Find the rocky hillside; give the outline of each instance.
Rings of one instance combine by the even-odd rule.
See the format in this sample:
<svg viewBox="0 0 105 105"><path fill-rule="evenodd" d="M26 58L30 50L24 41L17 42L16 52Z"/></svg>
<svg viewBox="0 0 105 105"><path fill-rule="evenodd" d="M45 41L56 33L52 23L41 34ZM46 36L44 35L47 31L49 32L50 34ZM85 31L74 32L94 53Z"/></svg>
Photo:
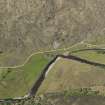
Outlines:
<svg viewBox="0 0 105 105"><path fill-rule="evenodd" d="M105 0L0 0L0 51L2 60L0 60L0 65L13 65L21 63L25 58L26 57L30 55L31 53L42 49L57 48L65 46L70 46L83 40L85 40L92 43L105 43L105 13L104 15L105 9L104 10L105 4Z"/></svg>

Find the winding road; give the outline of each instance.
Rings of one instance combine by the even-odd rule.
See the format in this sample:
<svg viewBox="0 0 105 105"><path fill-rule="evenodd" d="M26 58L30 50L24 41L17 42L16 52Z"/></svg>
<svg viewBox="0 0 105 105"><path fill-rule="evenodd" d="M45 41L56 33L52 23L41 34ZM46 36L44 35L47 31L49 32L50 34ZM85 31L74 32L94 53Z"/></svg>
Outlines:
<svg viewBox="0 0 105 105"><path fill-rule="evenodd" d="M69 47L61 48L55 49L44 51L40 51L32 53L28 58L27 56L27 58L24 62L24 63L20 65L10 66L5 67L7 66L4 67L0 67L0 69L12 68L16 68L24 66L30 59L33 55L36 55L41 54L54 52L59 51L67 51L74 47L78 46L79 45L87 45L87 46L91 48L89 49L94 49L91 47L98 47L105 46L105 44L97 45L90 44L85 42L85 40L82 41L77 43ZM101 50L105 50L105 49L102 48ZM75 51L75 50L74 49L74 51Z"/></svg>

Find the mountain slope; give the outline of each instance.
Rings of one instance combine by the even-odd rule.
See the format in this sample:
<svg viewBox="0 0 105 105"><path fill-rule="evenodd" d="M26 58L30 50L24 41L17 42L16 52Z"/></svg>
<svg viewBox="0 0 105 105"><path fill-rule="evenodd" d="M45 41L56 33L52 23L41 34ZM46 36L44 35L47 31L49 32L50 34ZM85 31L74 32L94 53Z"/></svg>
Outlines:
<svg viewBox="0 0 105 105"><path fill-rule="evenodd" d="M28 56L33 52L40 50L43 50L57 48L66 46L70 46L83 40L85 40L90 43L99 44L105 43L105 14L104 16L105 9L104 11L105 1L103 0L52 0L21 0L0 0L0 54L0 58L2 58L0 64L1 66L10 65L21 64L25 59Z"/></svg>

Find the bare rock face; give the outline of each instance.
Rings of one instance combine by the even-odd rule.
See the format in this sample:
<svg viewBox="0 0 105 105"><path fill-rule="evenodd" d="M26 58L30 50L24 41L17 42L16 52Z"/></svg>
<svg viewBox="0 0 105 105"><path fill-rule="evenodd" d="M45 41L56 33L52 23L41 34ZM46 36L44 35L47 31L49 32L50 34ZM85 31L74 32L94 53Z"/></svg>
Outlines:
<svg viewBox="0 0 105 105"><path fill-rule="evenodd" d="M10 63L10 59L16 64L21 63L20 61L35 51L47 49L51 48L55 48L54 44L56 41L57 45L58 43L57 48L64 46L70 46L84 40L90 43L100 44L104 44L105 42L105 7L105 0L0 0L0 51L4 53L8 53L9 57L6 58L6 62L4 59L0 64L3 65L13 65L13 63Z"/></svg>

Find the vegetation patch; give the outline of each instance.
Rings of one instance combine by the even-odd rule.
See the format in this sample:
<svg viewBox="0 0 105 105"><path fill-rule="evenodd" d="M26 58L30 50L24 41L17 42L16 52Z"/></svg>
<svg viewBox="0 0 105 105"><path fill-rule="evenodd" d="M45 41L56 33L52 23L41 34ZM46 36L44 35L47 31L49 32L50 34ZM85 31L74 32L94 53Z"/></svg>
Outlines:
<svg viewBox="0 0 105 105"><path fill-rule="evenodd" d="M65 59L66 58L63 58L59 59L49 72L49 73L43 82L37 94L42 94L50 92L55 92L60 91L60 92L65 90L66 88L68 91L69 87L71 89L76 89L80 88L89 87L89 88L95 86L93 87L98 86L104 86L105 82L105 68L95 66L88 64L82 63L78 61ZM97 92L99 89L101 92L101 88L98 88Z"/></svg>
<svg viewBox="0 0 105 105"><path fill-rule="evenodd" d="M90 88L81 88L79 89L71 89L64 91L64 93L66 97L69 96L95 96L99 95L99 91L94 91Z"/></svg>
<svg viewBox="0 0 105 105"><path fill-rule="evenodd" d="M23 96L27 94L30 90L33 85L40 74L44 68L48 63L50 60L50 58L46 58L48 57L44 55L46 54L39 54L37 55L33 55L30 59L24 66L16 68L1 69L0 72L0 99L7 98L11 98Z"/></svg>
<svg viewBox="0 0 105 105"><path fill-rule="evenodd" d="M76 51L75 51L71 54L79 57L80 57L84 59L90 60L91 61L100 63L105 64L105 50L78 50Z"/></svg>

